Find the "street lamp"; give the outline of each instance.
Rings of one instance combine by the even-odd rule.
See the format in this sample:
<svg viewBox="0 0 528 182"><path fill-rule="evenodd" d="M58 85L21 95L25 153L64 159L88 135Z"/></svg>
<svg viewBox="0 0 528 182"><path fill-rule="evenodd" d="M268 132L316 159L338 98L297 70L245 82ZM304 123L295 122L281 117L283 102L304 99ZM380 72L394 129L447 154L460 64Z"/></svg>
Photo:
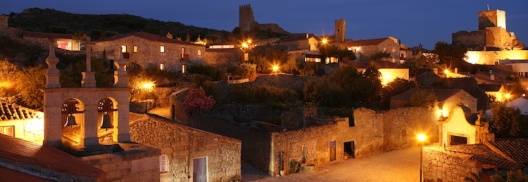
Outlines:
<svg viewBox="0 0 528 182"><path fill-rule="evenodd" d="M416 139L417 141L420 145L420 182L424 181L423 180L423 162L423 144L426 142L428 138L426 134L424 133L419 133L416 135Z"/></svg>
<svg viewBox="0 0 528 182"><path fill-rule="evenodd" d="M321 43L323 46L328 44L329 42L328 38L324 37L323 39L322 37Z"/></svg>
<svg viewBox="0 0 528 182"><path fill-rule="evenodd" d="M279 73L280 71L280 66L277 64L272 64L271 69L272 73L275 74Z"/></svg>

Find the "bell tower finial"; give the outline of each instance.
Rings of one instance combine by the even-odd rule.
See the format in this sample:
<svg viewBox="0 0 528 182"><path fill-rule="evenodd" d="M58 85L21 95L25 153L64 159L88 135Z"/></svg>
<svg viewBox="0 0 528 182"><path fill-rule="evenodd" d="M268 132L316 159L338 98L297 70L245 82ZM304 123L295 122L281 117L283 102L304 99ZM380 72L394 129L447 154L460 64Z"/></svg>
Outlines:
<svg viewBox="0 0 528 182"><path fill-rule="evenodd" d="M46 88L60 88L61 86L59 81L60 73L56 66L59 61L55 54L55 44L51 40L49 46L49 51L48 56L45 61L46 62L48 67L46 75Z"/></svg>
<svg viewBox="0 0 528 182"><path fill-rule="evenodd" d="M87 43L86 46L86 71L81 73L83 77L82 83L82 87L87 87L91 88L96 87L95 73L91 71L91 58L92 48L90 43Z"/></svg>

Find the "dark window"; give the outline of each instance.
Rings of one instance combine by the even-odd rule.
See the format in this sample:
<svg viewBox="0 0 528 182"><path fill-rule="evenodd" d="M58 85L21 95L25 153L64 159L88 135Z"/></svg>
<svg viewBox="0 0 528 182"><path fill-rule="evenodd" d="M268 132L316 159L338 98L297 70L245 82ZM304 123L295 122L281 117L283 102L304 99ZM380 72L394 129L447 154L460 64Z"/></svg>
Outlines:
<svg viewBox="0 0 528 182"><path fill-rule="evenodd" d="M451 135L450 138L450 145L462 145L467 144L467 139L466 137L458 136Z"/></svg>
<svg viewBox="0 0 528 182"><path fill-rule="evenodd" d="M353 113L349 116L349 127L354 127L355 125L355 121Z"/></svg>

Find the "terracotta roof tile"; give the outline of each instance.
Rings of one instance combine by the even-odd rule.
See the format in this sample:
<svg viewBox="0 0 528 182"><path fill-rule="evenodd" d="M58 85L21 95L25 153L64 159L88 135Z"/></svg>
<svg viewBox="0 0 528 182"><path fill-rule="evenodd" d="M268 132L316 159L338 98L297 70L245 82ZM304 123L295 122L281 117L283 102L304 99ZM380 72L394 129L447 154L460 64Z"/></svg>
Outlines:
<svg viewBox="0 0 528 182"><path fill-rule="evenodd" d="M56 148L47 146L42 146L18 139L10 137L4 135L0 135L0 158L7 161L11 164L19 164L25 166L33 166L71 175L84 177L97 178L104 174L101 170L94 167L84 162L80 159L75 157Z"/></svg>
<svg viewBox="0 0 528 182"><path fill-rule="evenodd" d="M15 104L10 103L4 100L0 100L0 122L3 121L18 120L22 120L35 118L42 117L42 112L23 107Z"/></svg>

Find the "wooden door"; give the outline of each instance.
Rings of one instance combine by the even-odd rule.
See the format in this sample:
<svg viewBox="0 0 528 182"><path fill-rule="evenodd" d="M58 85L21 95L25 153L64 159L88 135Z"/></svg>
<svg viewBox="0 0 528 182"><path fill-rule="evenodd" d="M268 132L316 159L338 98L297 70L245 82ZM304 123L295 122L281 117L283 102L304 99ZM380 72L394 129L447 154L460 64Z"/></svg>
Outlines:
<svg viewBox="0 0 528 182"><path fill-rule="evenodd" d="M330 153L330 161L335 161L336 159L336 141L332 141L329 143Z"/></svg>
<svg viewBox="0 0 528 182"><path fill-rule="evenodd" d="M193 182L207 182L207 159L204 157L200 158L197 158L193 159Z"/></svg>

